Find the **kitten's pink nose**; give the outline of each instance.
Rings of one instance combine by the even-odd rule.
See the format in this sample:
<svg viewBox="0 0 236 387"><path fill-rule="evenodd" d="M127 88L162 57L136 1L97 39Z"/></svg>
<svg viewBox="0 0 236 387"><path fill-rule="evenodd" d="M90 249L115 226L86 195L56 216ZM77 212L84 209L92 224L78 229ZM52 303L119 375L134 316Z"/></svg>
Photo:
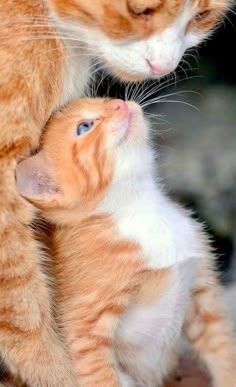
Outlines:
<svg viewBox="0 0 236 387"><path fill-rule="evenodd" d="M163 76L164 76L172 72L176 68L169 66L162 67L155 64L150 60L148 59L146 59L147 62L149 67L151 70L152 74L153 74L160 77Z"/></svg>
<svg viewBox="0 0 236 387"><path fill-rule="evenodd" d="M125 102L125 101L118 99L116 99L111 101L110 100L109 105L113 111L119 111L117 110L126 111L128 110L128 107L126 103Z"/></svg>

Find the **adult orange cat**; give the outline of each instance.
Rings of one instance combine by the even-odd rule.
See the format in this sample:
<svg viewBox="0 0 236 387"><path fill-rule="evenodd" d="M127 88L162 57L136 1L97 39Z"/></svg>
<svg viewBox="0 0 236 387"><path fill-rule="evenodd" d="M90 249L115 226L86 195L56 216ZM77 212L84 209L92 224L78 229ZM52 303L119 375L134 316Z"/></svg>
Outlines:
<svg viewBox="0 0 236 387"><path fill-rule="evenodd" d="M33 386L72 386L76 385L66 353L56 332L52 319L50 298L46 279L40 267L41 254L29 227L32 218L31 207L26 205L19 197L14 188L14 171L17 160L37 146L41 131L51 114L57 107L82 94L88 79L91 57L99 58L109 69L122 78L129 79L138 79L159 77L173 70L177 65L186 49L199 43L218 22L229 5L229 0L162 0L3 0L0 6L0 118L1 124L0 137L0 351L2 356L14 373L21 372L23 379Z"/></svg>
<svg viewBox="0 0 236 387"><path fill-rule="evenodd" d="M211 372L214 387L235 387L236 375L236 347L229 323L220 302L221 290L213 269L214 259L210 251L207 239L198 223L192 220L185 211L168 198L155 176L155 158L148 141L148 126L138 105L120 100L80 99L52 117L47 126L39 153L21 162L17 168L17 182L20 193L42 210L47 219L55 224L52 252L53 275L56 285L55 300L77 375L82 386L158 387L163 385L163 379L167 377L174 366L176 349L183 324L188 338Z"/></svg>

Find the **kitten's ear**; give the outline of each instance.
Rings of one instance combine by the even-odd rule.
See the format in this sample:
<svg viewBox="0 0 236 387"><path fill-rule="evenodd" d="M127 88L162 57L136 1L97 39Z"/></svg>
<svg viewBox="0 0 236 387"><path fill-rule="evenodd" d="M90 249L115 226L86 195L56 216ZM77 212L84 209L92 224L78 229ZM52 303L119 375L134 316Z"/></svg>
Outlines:
<svg viewBox="0 0 236 387"><path fill-rule="evenodd" d="M30 201L36 205L48 205L52 204L56 202L60 199L61 192L57 184L54 179L52 171L52 166L50 162L46 157L42 151L37 154L21 162L17 165L16 172L16 183L18 192L25 198Z"/></svg>

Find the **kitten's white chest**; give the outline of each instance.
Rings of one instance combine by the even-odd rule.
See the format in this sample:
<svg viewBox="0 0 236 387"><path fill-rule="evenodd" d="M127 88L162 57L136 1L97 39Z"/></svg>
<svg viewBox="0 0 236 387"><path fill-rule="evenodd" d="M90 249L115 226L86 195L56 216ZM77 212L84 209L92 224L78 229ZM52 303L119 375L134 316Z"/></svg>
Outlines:
<svg viewBox="0 0 236 387"><path fill-rule="evenodd" d="M190 290L193 278L195 265L195 259L190 259L173 268L173 274L169 283L162 295L158 295L156 299L150 305L142 305L132 304L121 319L116 335L115 344L117 359L126 370L129 375L135 379L134 386L156 387L160 385L162 380L174 365L176 349L181 333L184 317L190 294Z"/></svg>
<svg viewBox="0 0 236 387"><path fill-rule="evenodd" d="M170 201L162 192L157 190L154 183L150 182L147 190L142 182L137 184L131 181L130 186L128 181L124 188L115 186L110 189L99 209L105 212L111 213L115 221L120 236L136 243L141 247L142 255L145 260L147 267L153 269L167 268L179 263L189 258L198 258L202 254L197 234L196 226L183 210Z"/></svg>
<svg viewBox="0 0 236 387"><path fill-rule="evenodd" d="M64 76L63 87L63 93L62 97L60 101L60 105L65 105L70 101L74 99L78 98L82 96L86 87L88 83L89 77L89 69L91 57L87 54L86 48L82 47L80 42L76 42L75 40L65 40L64 42L66 50L67 57L66 58L66 67Z"/></svg>

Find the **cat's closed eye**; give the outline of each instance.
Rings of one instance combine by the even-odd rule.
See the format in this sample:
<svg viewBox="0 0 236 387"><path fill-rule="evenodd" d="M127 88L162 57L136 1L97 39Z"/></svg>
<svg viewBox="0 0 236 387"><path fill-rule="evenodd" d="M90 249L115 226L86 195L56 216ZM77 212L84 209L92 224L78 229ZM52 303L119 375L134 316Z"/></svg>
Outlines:
<svg viewBox="0 0 236 387"><path fill-rule="evenodd" d="M207 10L205 10L196 14L194 18L195 21L201 20L206 18L207 17L211 14L211 10L209 9Z"/></svg>
<svg viewBox="0 0 236 387"><path fill-rule="evenodd" d="M94 121L86 121L82 122L78 124L76 132L77 136L80 136L86 133L93 127L94 123Z"/></svg>

